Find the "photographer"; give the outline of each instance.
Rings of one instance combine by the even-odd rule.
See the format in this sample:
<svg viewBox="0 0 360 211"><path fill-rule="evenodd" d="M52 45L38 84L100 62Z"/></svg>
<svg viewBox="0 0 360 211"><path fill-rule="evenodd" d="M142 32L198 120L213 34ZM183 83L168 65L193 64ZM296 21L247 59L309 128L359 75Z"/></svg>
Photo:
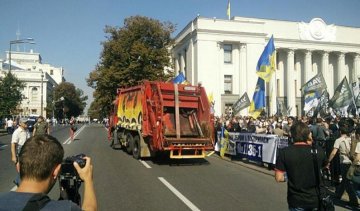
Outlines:
<svg viewBox="0 0 360 211"><path fill-rule="evenodd" d="M56 138L48 135L33 136L25 142L20 152L19 159L17 166L22 181L18 189L14 192L10 192L5 194L0 197L0 204L1 210L40 210L43 206L43 210L97 210L97 205L92 176L93 168L90 158L85 157L86 163L82 169L75 161L74 166L80 177L84 182L84 200L81 208L74 203L68 200L57 201L49 199L47 195L55 184L61 170L61 164L63 160L64 152L63 148Z"/></svg>

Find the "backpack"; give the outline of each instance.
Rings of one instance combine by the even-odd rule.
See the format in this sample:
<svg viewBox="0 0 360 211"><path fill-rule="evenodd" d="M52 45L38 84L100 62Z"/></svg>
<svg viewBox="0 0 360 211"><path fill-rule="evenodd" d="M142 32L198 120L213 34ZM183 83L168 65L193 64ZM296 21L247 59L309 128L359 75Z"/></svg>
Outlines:
<svg viewBox="0 0 360 211"><path fill-rule="evenodd" d="M41 122L39 123L40 122L36 123L34 127L36 128L36 132L35 130L36 135L43 135L47 134L48 124L45 122Z"/></svg>

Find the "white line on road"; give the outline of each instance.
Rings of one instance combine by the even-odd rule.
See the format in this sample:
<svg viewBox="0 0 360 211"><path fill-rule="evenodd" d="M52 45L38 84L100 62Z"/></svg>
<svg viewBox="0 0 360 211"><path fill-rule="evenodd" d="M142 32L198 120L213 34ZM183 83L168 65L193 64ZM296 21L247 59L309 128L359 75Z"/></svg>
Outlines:
<svg viewBox="0 0 360 211"><path fill-rule="evenodd" d="M80 132L85 128L85 126L84 124L81 128L76 131L74 135L74 140ZM70 137L64 142L62 143L64 144L71 144L72 142Z"/></svg>
<svg viewBox="0 0 360 211"><path fill-rule="evenodd" d="M8 146L9 145L4 144L6 145L0 146L0 148L4 148Z"/></svg>
<svg viewBox="0 0 360 211"><path fill-rule="evenodd" d="M152 167L144 161L143 160L139 160L145 167L150 169Z"/></svg>
<svg viewBox="0 0 360 211"><path fill-rule="evenodd" d="M182 201L193 211L200 211L200 209L198 208L190 201L183 195L174 187L162 177L158 177L159 180L168 188Z"/></svg>

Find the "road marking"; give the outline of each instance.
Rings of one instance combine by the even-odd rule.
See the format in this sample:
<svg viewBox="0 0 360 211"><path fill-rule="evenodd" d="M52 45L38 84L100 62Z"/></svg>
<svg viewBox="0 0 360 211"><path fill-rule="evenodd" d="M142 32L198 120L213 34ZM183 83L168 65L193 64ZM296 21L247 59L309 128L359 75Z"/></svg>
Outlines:
<svg viewBox="0 0 360 211"><path fill-rule="evenodd" d="M19 187L15 186L9 191L14 191Z"/></svg>
<svg viewBox="0 0 360 211"><path fill-rule="evenodd" d="M8 146L9 145L4 144L6 145L0 146L0 148L4 148Z"/></svg>
<svg viewBox="0 0 360 211"><path fill-rule="evenodd" d="M158 177L159 180L168 188L182 201L193 211L200 211L200 209L198 208L190 201L183 195L174 187L162 177Z"/></svg>
<svg viewBox="0 0 360 211"><path fill-rule="evenodd" d="M152 167L145 162L146 161L140 160L139 160L145 167L150 169Z"/></svg>
<svg viewBox="0 0 360 211"><path fill-rule="evenodd" d="M81 128L76 131L74 135L74 140L80 132L85 128L85 126L84 124ZM64 140L63 144L71 144L72 142L70 138L70 137L65 141Z"/></svg>
<svg viewBox="0 0 360 211"><path fill-rule="evenodd" d="M209 153L205 156L209 156L208 157L214 154L216 152L214 151L213 151Z"/></svg>

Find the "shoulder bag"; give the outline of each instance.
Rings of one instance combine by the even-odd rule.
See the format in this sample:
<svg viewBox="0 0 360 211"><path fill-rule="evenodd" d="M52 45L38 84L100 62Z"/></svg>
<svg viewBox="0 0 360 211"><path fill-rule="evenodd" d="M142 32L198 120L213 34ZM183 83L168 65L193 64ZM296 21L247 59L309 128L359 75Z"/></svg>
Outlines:
<svg viewBox="0 0 360 211"><path fill-rule="evenodd" d="M329 194L326 191L320 184L320 170L318 166L317 157L317 149L314 147L313 146L311 153L312 151L313 159L314 169L316 184L316 190L319 202L319 210L322 211L334 211L335 209L334 205L333 200Z"/></svg>
<svg viewBox="0 0 360 211"><path fill-rule="evenodd" d="M36 193L38 194L34 194L28 201L23 210L24 211L38 211L42 209L47 203L51 201L49 197L45 194L41 193Z"/></svg>

